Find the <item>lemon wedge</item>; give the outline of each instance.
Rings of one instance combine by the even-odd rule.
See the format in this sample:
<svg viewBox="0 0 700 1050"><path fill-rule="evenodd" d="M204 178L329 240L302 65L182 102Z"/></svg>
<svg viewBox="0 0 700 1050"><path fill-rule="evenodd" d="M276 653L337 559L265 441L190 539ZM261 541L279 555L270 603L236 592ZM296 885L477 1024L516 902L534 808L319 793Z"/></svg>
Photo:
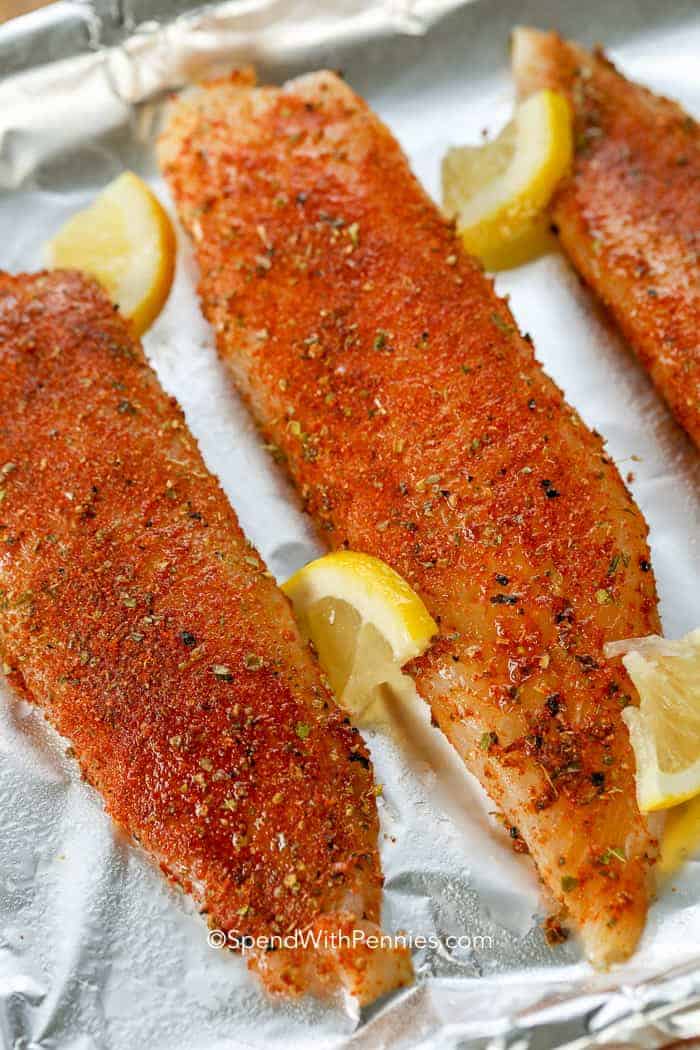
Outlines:
<svg viewBox="0 0 700 1050"><path fill-rule="evenodd" d="M385 684L400 684L402 665L424 652L438 628L421 599L404 579L384 562L367 554L351 551L338 551L311 562L294 574L281 588L292 602L297 620L304 635L314 643L321 664L340 703L358 718L371 716L377 705L379 688Z"/></svg>
<svg viewBox="0 0 700 1050"><path fill-rule="evenodd" d="M605 649L607 657L620 656L640 696L640 708L630 706L623 709L622 716L628 727L636 761L636 781L639 806L645 812L671 807L700 794L700 627L676 642L655 636L608 644Z"/></svg>
<svg viewBox="0 0 700 1050"><path fill-rule="evenodd" d="M442 165L443 204L446 213L457 220L457 229L466 249L479 258L488 270L501 270L522 264L548 248L552 242L546 208L557 186L570 167L573 155L572 117L569 103L564 96L551 90L542 90L518 105L514 119L495 140L480 147L462 147L448 151Z"/></svg>
<svg viewBox="0 0 700 1050"><path fill-rule="evenodd" d="M123 315L131 320L135 333L139 336L150 326L160 312L168 296L173 279L175 258L175 237L171 222L154 194L142 179L128 171L111 182L89 207L73 216L45 246L48 266L82 270L95 277L119 307Z"/></svg>

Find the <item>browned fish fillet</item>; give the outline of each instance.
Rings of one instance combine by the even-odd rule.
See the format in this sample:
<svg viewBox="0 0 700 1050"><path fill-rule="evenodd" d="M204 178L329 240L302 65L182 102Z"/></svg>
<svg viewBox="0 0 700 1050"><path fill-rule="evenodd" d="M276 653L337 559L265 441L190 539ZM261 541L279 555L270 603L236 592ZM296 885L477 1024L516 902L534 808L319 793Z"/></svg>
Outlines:
<svg viewBox="0 0 700 1050"><path fill-rule="evenodd" d="M592 54L552 33L523 28L514 33L513 68L519 92L523 96L546 86L567 94L575 112L577 147L573 172L554 198L553 216L563 247L576 269L606 305L676 417L696 443L700 443L700 132L697 122L674 103L624 79L600 50Z"/></svg>
<svg viewBox="0 0 700 1050"><path fill-rule="evenodd" d="M407 952L337 944L339 931L378 931L381 879L377 845L378 826L370 761L361 738L338 710L295 626L289 607L253 547L247 542L217 481L207 470L174 400L166 396L125 324L95 284L75 273L0 276L0 645L12 682L40 705L59 732L70 739L85 777L101 791L112 818L156 858L164 872L198 898L210 924L237 940L307 932L319 940L319 948L252 952L252 959L270 989L286 992L330 989L340 983L364 1002L411 977Z"/></svg>
<svg viewBox="0 0 700 1050"><path fill-rule="evenodd" d="M216 83L175 106L160 146L161 163L199 258L203 309L216 330L219 351L270 441L279 449L322 536L335 548L347 546L383 557L416 586L441 626L441 639L411 670L439 725L506 815L512 834L525 841L552 896L580 928L590 957L602 964L629 954L644 923L648 900L647 877L655 846L635 801L634 762L620 711L634 693L623 668L602 656L605 641L659 630L645 523L602 446L543 373L508 309L415 180L396 141L360 98L334 75L321 72L276 88L254 89L241 78Z"/></svg>

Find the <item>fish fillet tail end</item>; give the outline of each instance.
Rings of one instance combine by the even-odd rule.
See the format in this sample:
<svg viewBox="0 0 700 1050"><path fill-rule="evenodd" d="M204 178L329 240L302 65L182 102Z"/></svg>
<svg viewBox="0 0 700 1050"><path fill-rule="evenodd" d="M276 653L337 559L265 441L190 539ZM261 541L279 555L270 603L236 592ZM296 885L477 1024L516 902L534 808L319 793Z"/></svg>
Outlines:
<svg viewBox="0 0 700 1050"><path fill-rule="evenodd" d="M323 997L342 991L364 1006L396 989L410 985L414 978L410 949L398 939L384 933L376 923L361 919L350 911L321 914L308 930L302 931L291 946L279 951L250 952L249 967L258 973L269 992L286 996L310 993Z"/></svg>

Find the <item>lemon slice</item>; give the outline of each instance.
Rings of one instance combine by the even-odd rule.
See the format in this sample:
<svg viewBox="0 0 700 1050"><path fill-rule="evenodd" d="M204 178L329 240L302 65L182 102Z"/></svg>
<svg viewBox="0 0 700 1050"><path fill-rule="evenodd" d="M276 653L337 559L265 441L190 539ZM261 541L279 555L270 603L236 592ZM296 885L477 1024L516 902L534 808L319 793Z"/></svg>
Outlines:
<svg viewBox="0 0 700 1050"><path fill-rule="evenodd" d="M515 118L495 140L480 147L463 147L448 151L442 166L443 202L445 213L457 219L458 232L467 250L478 257L487 269L500 270L519 265L547 249L552 242L546 208L557 186L570 167L573 154L572 119L569 103L563 95L550 90L543 90L531 96L517 107Z"/></svg>
<svg viewBox="0 0 700 1050"><path fill-rule="evenodd" d="M384 562L367 554L350 551L338 551L309 563L290 578L282 588L292 602L297 620L304 635L312 641L339 702L357 717L369 717L377 707L379 686L400 683L402 666L423 652L438 629L421 599L404 579Z"/></svg>
<svg viewBox="0 0 700 1050"><path fill-rule="evenodd" d="M169 218L150 188L135 174L126 172L111 182L89 207L73 216L46 245L48 266L83 270L100 282L139 336L150 326L160 312L168 296L173 278L175 255L175 235Z"/></svg>
<svg viewBox="0 0 700 1050"><path fill-rule="evenodd" d="M636 775L637 793L640 809L645 812L671 807L700 793L700 627L676 642L655 636L610 644L604 649L608 657L620 656L640 696L640 708L630 706L623 710L622 716L628 727L637 765Z"/></svg>

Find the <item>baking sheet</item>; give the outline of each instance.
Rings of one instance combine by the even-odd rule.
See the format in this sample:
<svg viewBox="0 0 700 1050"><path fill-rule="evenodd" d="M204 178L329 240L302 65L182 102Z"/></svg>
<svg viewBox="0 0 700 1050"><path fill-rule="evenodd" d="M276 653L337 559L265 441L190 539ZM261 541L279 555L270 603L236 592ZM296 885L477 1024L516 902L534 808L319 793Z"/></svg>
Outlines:
<svg viewBox="0 0 700 1050"><path fill-rule="evenodd" d="M195 1050L241 1047L538 1047L606 1045L659 1046L671 1038L700 1033L700 863L691 863L658 893L640 950L626 966L599 976L582 961L575 941L549 949L538 924L545 913L532 865L512 852L484 794L428 720L427 708L417 700L387 725L364 728L384 795L379 800L387 930L401 928L429 942L416 952L417 984L360 1014L349 1005L267 1000L239 959L207 946L206 927L186 898L169 887L140 851L123 841L104 814L98 796L79 780L62 740L0 680L0 1043L16 1048ZM41 242L126 166L146 175L163 201L169 201L151 154L165 88L232 61L255 60L261 79L277 80L323 65L341 69L397 134L423 184L438 197L440 157L449 145L478 141L483 127L495 132L511 115L512 91L507 65L507 34L517 22L557 27L587 43L602 38L626 73L679 100L700 116L700 12L697 3L650 3L462 2L458 0L246 0L187 11L163 27L176 5L142 0L62 4L0 29L0 33L0 267L31 270L41 264ZM540 360L590 425L598 428L648 519L665 631L673 638L700 623L700 458L660 402L647 378L559 255L553 254L497 279L523 329L532 333ZM167 307L144 343L164 386L180 400L210 468L219 475L245 529L280 579L321 550L223 374L194 295L195 266L181 236L176 282Z"/></svg>

